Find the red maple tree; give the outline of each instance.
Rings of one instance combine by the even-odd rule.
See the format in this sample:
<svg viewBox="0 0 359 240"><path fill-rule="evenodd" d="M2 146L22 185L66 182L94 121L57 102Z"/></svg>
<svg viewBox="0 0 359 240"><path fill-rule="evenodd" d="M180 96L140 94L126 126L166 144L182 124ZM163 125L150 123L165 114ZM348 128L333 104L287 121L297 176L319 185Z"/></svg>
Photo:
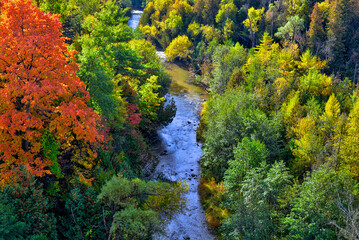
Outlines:
<svg viewBox="0 0 359 240"><path fill-rule="evenodd" d="M87 104L90 95L85 90L85 86L76 75L79 66L73 60L74 52L68 51L60 30L61 26L58 15L45 14L33 5L30 0L1 0L0 9L0 140L0 184L13 176L15 167L23 165L33 174L39 176L49 173L50 160L45 158L41 151L42 147L41 139L45 132L55 136L67 149L75 142L80 142L91 146L101 141L102 137L97 131L96 124L99 117ZM79 163L89 169L92 159ZM90 154L95 155L94 150L87 150Z"/></svg>

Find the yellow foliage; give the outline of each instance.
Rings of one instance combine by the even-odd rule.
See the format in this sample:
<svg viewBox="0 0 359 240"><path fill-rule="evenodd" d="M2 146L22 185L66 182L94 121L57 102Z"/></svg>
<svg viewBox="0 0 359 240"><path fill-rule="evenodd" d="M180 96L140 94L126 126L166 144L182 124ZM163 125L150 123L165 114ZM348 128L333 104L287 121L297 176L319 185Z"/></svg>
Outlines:
<svg viewBox="0 0 359 240"><path fill-rule="evenodd" d="M300 103L300 97L299 92L292 92L289 96L289 98L287 102L283 103L282 107L283 115L283 119L287 129L287 138L292 138L294 134L293 129L299 119L302 117L303 113L303 107Z"/></svg>
<svg viewBox="0 0 359 240"><path fill-rule="evenodd" d="M140 30L145 34L151 35L151 36L155 37L159 32L155 26L151 26L145 25L146 26L139 25Z"/></svg>
<svg viewBox="0 0 359 240"><path fill-rule="evenodd" d="M207 25L203 26L201 26L201 31L202 31L206 41L208 43L215 39L218 39L219 38L219 34L215 28L211 26Z"/></svg>
<svg viewBox="0 0 359 240"><path fill-rule="evenodd" d="M344 170L345 169L349 169L355 179L359 179L359 100L356 100L354 106L349 115L348 120L346 126L346 134L344 137L340 153L341 162L340 163L340 169Z"/></svg>
<svg viewBox="0 0 359 240"><path fill-rule="evenodd" d="M297 58L299 54L299 50L296 44L290 46L294 47L292 48L286 48L279 52L279 58L278 60L281 74L292 79L296 78L296 73L297 67L295 59Z"/></svg>
<svg viewBox="0 0 359 240"><path fill-rule="evenodd" d="M173 40L167 48L166 47L165 54L166 56L169 61L173 61L176 57L183 59L187 58L191 52L190 49L193 45L186 35L181 35L183 36L179 36Z"/></svg>
<svg viewBox="0 0 359 240"><path fill-rule="evenodd" d="M344 117L340 115L341 111L340 104L333 93L329 98L325 106L325 110L324 114L320 117L321 123L319 130L323 140L325 144L325 149L327 153L329 153L325 160L329 162L334 166L336 166L338 162L338 156L341 146L343 135L344 129Z"/></svg>
<svg viewBox="0 0 359 240"><path fill-rule="evenodd" d="M297 62L298 68L299 71L303 74L307 73L308 72L313 69L320 70L325 69L323 68L327 67L327 63L324 59L323 61L321 60L316 56L312 55L310 51L308 50L301 56L300 61Z"/></svg>
<svg viewBox="0 0 359 240"><path fill-rule="evenodd" d="M300 103L300 97L299 92L295 92L294 96L290 99L288 103L284 103L283 105L284 111L284 119L286 122L290 122L293 121L294 118L298 118L300 117L302 112L302 108L303 108Z"/></svg>
<svg viewBox="0 0 359 240"><path fill-rule="evenodd" d="M329 1L330 0L326 0L320 3L318 3L318 5L320 12L324 14L324 17L327 19L328 18L330 13L331 5Z"/></svg>
<svg viewBox="0 0 359 240"><path fill-rule="evenodd" d="M255 7L250 7L252 8L248 9L248 17L247 19L243 21L243 24L253 32L257 32L258 30L258 21L261 20L262 17L264 12L264 8L258 9L253 8Z"/></svg>
<svg viewBox="0 0 359 240"><path fill-rule="evenodd" d="M314 96L325 95L323 96L330 95L332 92L332 77L330 77L320 73L319 70L315 69L310 69L312 70L309 70L308 74L300 78L300 89L303 94L313 94Z"/></svg>
<svg viewBox="0 0 359 240"><path fill-rule="evenodd" d="M290 84L288 80L282 77L278 78L277 78L274 83L277 93L278 96L281 96L284 92L288 91L287 90L290 86Z"/></svg>
<svg viewBox="0 0 359 240"><path fill-rule="evenodd" d="M201 31L200 28L200 24L196 23L196 21L195 21L189 25L187 31L189 33L193 36L197 36L199 35Z"/></svg>
<svg viewBox="0 0 359 240"><path fill-rule="evenodd" d="M205 210L206 218L209 224L213 228L218 228L221 224L222 220L228 217L228 209L219 207L222 200L224 192L225 194L225 189L223 183L216 183L215 178L203 178L200 183L199 190L200 198L204 206Z"/></svg>
<svg viewBox="0 0 359 240"><path fill-rule="evenodd" d="M317 136L316 131L316 123L314 119L310 116L299 120L297 125L293 130L296 136L296 140L295 141L296 147L292 149L293 154L296 158L295 168L298 172L302 172L303 170L311 167L315 162L319 160L319 156L321 147L321 139Z"/></svg>
<svg viewBox="0 0 359 240"><path fill-rule="evenodd" d="M256 48L257 52L257 56L260 58L263 65L267 65L270 60L275 53L274 49L279 49L274 45L276 45L280 46L277 44L272 44L273 40L272 39L269 35L268 33L264 33L263 37L259 46Z"/></svg>
<svg viewBox="0 0 359 240"><path fill-rule="evenodd" d="M300 0L286 0L285 3L286 4L288 9L287 12L288 10L288 15L291 16L298 15L300 13L302 6L303 2Z"/></svg>
<svg viewBox="0 0 359 240"><path fill-rule="evenodd" d="M149 196L144 206L144 209L151 209L157 212L166 213L167 216L172 217L176 213L180 212L181 214L185 210L186 204L186 198L184 194L189 190L189 185L185 182L173 182L169 187L165 189L161 188L156 191L153 195Z"/></svg>
<svg viewBox="0 0 359 240"><path fill-rule="evenodd" d="M163 97L159 97L157 92L156 92L160 86L157 83L158 76L151 76L151 77L147 79L145 84L141 85L141 86L138 92L140 96L140 99L141 113L150 118L155 119L156 119L157 115L157 110L161 103L165 100Z"/></svg>
<svg viewBox="0 0 359 240"><path fill-rule="evenodd" d="M333 119L337 119L340 114L340 107L339 103L334 94L332 94L329 98L325 106L325 114L328 118Z"/></svg>
<svg viewBox="0 0 359 240"><path fill-rule="evenodd" d="M176 0L175 3L173 3L171 7L173 11L174 11L178 14L183 14L190 15L192 13L193 9L191 5L189 5L187 1L180 0Z"/></svg>

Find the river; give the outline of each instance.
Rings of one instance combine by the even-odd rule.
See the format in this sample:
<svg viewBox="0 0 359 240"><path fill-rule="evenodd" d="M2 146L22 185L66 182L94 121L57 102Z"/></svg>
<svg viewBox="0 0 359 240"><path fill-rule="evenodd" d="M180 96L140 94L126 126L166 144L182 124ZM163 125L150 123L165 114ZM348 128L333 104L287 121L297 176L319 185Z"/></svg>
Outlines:
<svg viewBox="0 0 359 240"><path fill-rule="evenodd" d="M197 86L191 85L191 74L185 69L175 64L164 62L165 66L172 78L169 93L164 97L167 99L174 99L177 109L176 115L172 122L164 128L158 131L161 142L161 146L157 152L159 158L159 162L153 173L153 178L155 179L161 176L174 181L180 180L185 181L189 184L189 190L186 195L187 199L187 210L182 214L178 214L167 226L164 235L154 237L158 239L183 240L210 240L215 239L214 235L209 231L205 216L204 211L199 198L198 189L200 178L200 168L199 161L202 155L201 144L196 141L196 130L200 121L199 114L204 100L207 96L203 89ZM128 23L133 29L137 28L142 11L132 11L132 16ZM163 52L158 52L158 56L163 56Z"/></svg>

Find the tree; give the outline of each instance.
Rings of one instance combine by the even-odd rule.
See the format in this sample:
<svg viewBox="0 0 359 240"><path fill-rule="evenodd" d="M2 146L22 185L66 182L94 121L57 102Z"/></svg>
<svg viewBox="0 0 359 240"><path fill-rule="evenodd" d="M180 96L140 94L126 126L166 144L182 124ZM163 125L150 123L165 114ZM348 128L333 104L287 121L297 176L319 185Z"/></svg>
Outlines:
<svg viewBox="0 0 359 240"><path fill-rule="evenodd" d="M325 105L325 110L322 116L320 116L320 125L319 129L325 144L324 147L326 158L327 161L335 167L338 165L338 159L340 156L340 149L342 148L341 144L343 136L344 128L344 118L341 114L341 108L336 96L332 94Z"/></svg>
<svg viewBox="0 0 359 240"><path fill-rule="evenodd" d="M250 37L252 41L252 47L256 46L255 45L255 34L258 30L258 23L262 18L264 12L264 8L258 9L253 8L255 7L250 7L252 8L248 9L248 17L247 19L243 21L243 23L248 29L250 33Z"/></svg>
<svg viewBox="0 0 359 240"><path fill-rule="evenodd" d="M101 206L97 199L98 193L91 187L77 182L70 187L73 187L67 195L63 208L64 214L59 217L59 239L107 239L106 235L108 235L110 226L106 224L112 220L111 215L107 214L107 210Z"/></svg>
<svg viewBox="0 0 359 240"><path fill-rule="evenodd" d="M349 169L354 178L358 178L359 176L358 159L359 161L358 149L359 141L358 143L359 135L359 102L357 99L354 106L349 115L348 120L346 124L346 133L343 138L343 144L340 150L340 156L341 160L340 167L342 169Z"/></svg>
<svg viewBox="0 0 359 240"><path fill-rule="evenodd" d="M31 4L30 0L21 1L17 0L4 0L1 5L0 32L0 132L0 169L1 177L0 182L3 183L14 175L16 167L23 165L35 176L43 176L51 173L47 168L53 164L43 155L41 140L46 131L61 141L61 150L67 154L67 158L62 160L74 171L76 165L86 169L91 169L95 153L91 146L101 141L101 136L96 128L96 122L99 117L87 104L89 100L89 95L84 85L76 75L79 66L73 60L74 52L68 51L60 31L61 26L57 15L45 14ZM75 156L74 148L83 154L81 158L71 160L71 156ZM86 179L79 170L76 174L81 178ZM77 141L77 146L72 145Z"/></svg>
<svg viewBox="0 0 359 240"><path fill-rule="evenodd" d="M304 20L302 19L297 15L295 16L293 16L289 17L285 26L279 28L277 34L276 32L275 36L281 38L279 39L285 40L290 39L288 40L292 42L296 41L300 43L301 41L297 38L304 29Z"/></svg>
<svg viewBox="0 0 359 240"><path fill-rule="evenodd" d="M238 144L234 149L234 160L229 160L229 168L225 171L224 184L229 195L236 195L240 189L240 185L244 179L247 173L252 169L260 166L260 164L265 163L268 156L268 151L263 143L257 140L252 140L246 137L245 137Z"/></svg>
<svg viewBox="0 0 359 240"><path fill-rule="evenodd" d="M203 153L202 163L205 169L210 171L216 179L222 180L225 172L228 167L228 161L234 159L233 148L245 137L260 141L264 143L269 152L268 161L274 160L280 153L279 144L280 133L279 130L280 122L275 119L268 118L265 113L258 108L258 101L253 94L249 94L241 90L229 90L223 96L215 95L208 103L204 117L206 120L207 128L204 134L205 138Z"/></svg>
<svg viewBox="0 0 359 240"><path fill-rule="evenodd" d="M189 56L190 52L190 48L191 48L193 44L192 43L185 34L181 36L179 36L172 41L165 51L165 54L169 61L173 61L176 57L179 57L181 59L185 59Z"/></svg>
<svg viewBox="0 0 359 240"><path fill-rule="evenodd" d="M158 182L148 182L138 179L129 180L121 176L117 177L115 176L102 187L101 192L98 196L98 200L113 213L113 220L111 224L110 235L114 238L120 237L126 239L152 239L152 235L160 230L162 224L164 219L160 219L160 215L168 219L172 218L175 213L184 211L186 200L184 194L188 189L187 185L178 182L173 184Z"/></svg>
<svg viewBox="0 0 359 240"><path fill-rule="evenodd" d="M320 48L322 48L324 44L326 35L323 24L324 24L324 19L323 14L320 10L317 2L314 6L312 13L310 17L311 19L309 31L307 33L309 40L309 46L311 47L312 51L316 53L317 55L319 52Z"/></svg>
<svg viewBox="0 0 359 240"><path fill-rule="evenodd" d="M196 21L203 23L203 24L214 25L216 17L217 12L218 14L220 0L199 0L195 2L194 7L194 12L196 16Z"/></svg>
<svg viewBox="0 0 359 240"><path fill-rule="evenodd" d="M190 24L189 25L187 31L190 35L190 36L197 37L200 33L200 24L195 21Z"/></svg>
<svg viewBox="0 0 359 240"><path fill-rule="evenodd" d="M10 181L9 184L2 188L2 192L0 194L0 219L2 220L0 224L0 239L32 239L36 240L49 239L57 239L56 224L56 220L54 214L50 212L53 205L51 202L45 195L42 184L36 181L35 177L28 172L23 168L16 170L18 178Z"/></svg>
<svg viewBox="0 0 359 240"><path fill-rule="evenodd" d="M224 25L227 20L228 19L235 20L238 10L236 6L234 5L233 1L228 1L228 3L227 3L224 1L222 1L220 5L220 8L216 16L216 22L224 27Z"/></svg>
<svg viewBox="0 0 359 240"><path fill-rule="evenodd" d="M344 38L347 30L344 21L344 17L343 15L344 11L344 7L343 5L344 1L340 0L336 0L332 3L330 11L327 35L326 52L326 56L332 60L332 65L337 69L343 63L345 50Z"/></svg>
<svg viewBox="0 0 359 240"><path fill-rule="evenodd" d="M176 11L171 11L169 14L168 18L165 21L165 22L167 26L171 31L173 35L176 35L183 27L183 23L181 15L177 14L176 15Z"/></svg>
<svg viewBox="0 0 359 240"><path fill-rule="evenodd" d="M357 199L357 184L350 176L347 172L341 172L337 173L326 164L321 166L309 176L305 178L303 184L298 187L298 193L289 201L292 207L290 213L282 220L289 232L288 239L336 239L336 228L333 222L343 229L346 217L340 208L340 203L345 205L350 204L350 197ZM348 192L351 197L347 196Z"/></svg>
<svg viewBox="0 0 359 240"><path fill-rule="evenodd" d="M0 239L20 239L27 234L25 232L27 228L27 227L26 223L19 221L18 217L16 214L16 210L11 206L0 203Z"/></svg>
<svg viewBox="0 0 359 240"><path fill-rule="evenodd" d="M249 169L243 181L240 185L241 189L240 190L239 199L231 199L229 205L233 212L233 213L229 218L225 220L221 228L226 239L273 239L278 222L279 219L277 211L279 207L278 199L280 195L291 182L292 177L289 173L288 169L283 162L275 162L271 167L263 161L260 166Z"/></svg>
<svg viewBox="0 0 359 240"><path fill-rule="evenodd" d="M158 97L158 93L154 92L160 87L157 83L158 76L152 76L139 88L141 113L151 120L156 120L157 118L157 114L158 108L165 99L162 97Z"/></svg>
<svg viewBox="0 0 359 240"><path fill-rule="evenodd" d="M214 92L222 94L225 90L229 81L230 81L232 75L234 74L235 70L239 71L239 68L244 65L244 63L246 56L246 52L242 45L241 47L238 42L234 47L225 46L220 44L215 50L212 56L214 68L213 73L213 78L209 81L211 92Z"/></svg>
<svg viewBox="0 0 359 240"><path fill-rule="evenodd" d="M79 59L81 66L78 75L85 83L91 97L91 104L95 110L101 114L107 120L107 124L114 129L119 129L125 120L126 116L126 106L123 97L120 93L119 81L123 79L119 75L132 76L137 75L139 67L140 60L135 51L131 49L127 46L127 42L131 39L132 31L126 23L126 19L123 12L119 7L115 1L107 1L101 11L87 17L82 24L87 33L82 35L77 41L81 46L81 51L79 54Z"/></svg>
<svg viewBox="0 0 359 240"><path fill-rule="evenodd" d="M304 94L308 95L310 94L316 96L325 96L330 94L331 90L332 82L332 78L320 73L320 71L316 69L310 69L307 74L301 77L300 80L299 86L301 91L304 96Z"/></svg>

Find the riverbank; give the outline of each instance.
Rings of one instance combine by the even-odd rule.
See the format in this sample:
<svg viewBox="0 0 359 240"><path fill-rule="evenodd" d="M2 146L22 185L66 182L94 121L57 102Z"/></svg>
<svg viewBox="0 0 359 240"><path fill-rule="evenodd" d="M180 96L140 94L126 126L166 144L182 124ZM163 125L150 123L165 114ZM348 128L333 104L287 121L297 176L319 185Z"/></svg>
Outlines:
<svg viewBox="0 0 359 240"><path fill-rule="evenodd" d="M156 236L156 239L190 239L197 240L206 239L210 240L216 238L208 227L204 211L201 204L198 191L201 173L199 162L202 155L202 145L196 141L196 131L200 122L200 113L204 99L208 97L206 93L200 87L190 84L191 74L185 69L175 64L166 62L164 65L173 79L166 99L174 99L177 108L177 112L173 122L164 128L158 131L159 136L161 140L161 147L156 149L159 160L159 162L153 174L153 179L163 178L172 181L185 181L189 186L189 190L186 195L187 201L187 207L185 212L176 216L167 226L164 235Z"/></svg>
<svg viewBox="0 0 359 240"><path fill-rule="evenodd" d="M158 164L153 163L154 170L150 178L154 180L159 179L174 181L182 181L188 184L189 189L186 195L187 201L186 210L182 213L176 215L167 225L164 234L155 236L156 239L172 239L211 240L216 238L208 227L206 216L199 197L198 188L200 183L201 169L199 162L202 155L202 147L201 143L197 142L196 132L200 122L200 112L204 101L208 98L208 94L205 90L198 86L193 84L196 80L195 76L188 71L188 66L180 62L173 63L165 61L164 51L158 51L157 54L163 59L162 63L167 70L172 79L168 94L165 97L167 101L174 101L177 109L176 115L170 124L157 132L159 140L152 147L153 153L158 156ZM137 27L140 19L140 13L134 11L129 23L133 29Z"/></svg>

